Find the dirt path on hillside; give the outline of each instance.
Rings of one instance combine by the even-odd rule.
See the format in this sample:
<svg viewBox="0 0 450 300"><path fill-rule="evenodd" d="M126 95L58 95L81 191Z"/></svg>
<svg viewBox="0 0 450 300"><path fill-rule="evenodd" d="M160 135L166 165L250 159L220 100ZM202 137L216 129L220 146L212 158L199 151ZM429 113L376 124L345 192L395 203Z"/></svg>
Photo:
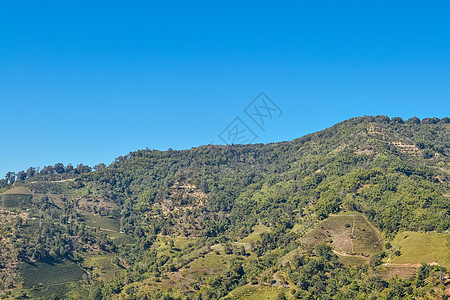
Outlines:
<svg viewBox="0 0 450 300"><path fill-rule="evenodd" d="M68 182L75 181L75 179L73 178L69 179L58 180L52 181L45 181L47 182L43 181L46 183L59 183ZM30 184L34 184L40 182L38 181L34 181L30 182Z"/></svg>
<svg viewBox="0 0 450 300"><path fill-rule="evenodd" d="M355 253L355 255L339 252L335 250L332 250L332 252L340 256L349 257L355 257L367 259L365 258L368 258L362 255L356 255Z"/></svg>

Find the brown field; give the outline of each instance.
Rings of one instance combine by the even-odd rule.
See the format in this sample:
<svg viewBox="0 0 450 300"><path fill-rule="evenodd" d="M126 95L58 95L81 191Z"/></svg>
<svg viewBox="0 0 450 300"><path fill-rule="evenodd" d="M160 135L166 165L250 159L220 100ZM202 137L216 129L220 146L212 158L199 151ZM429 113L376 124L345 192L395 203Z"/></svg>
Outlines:
<svg viewBox="0 0 450 300"><path fill-rule="evenodd" d="M404 266L398 265L392 266L394 265L383 265L379 267L378 267L376 271L375 270L374 275L378 275L385 278L391 278L397 276L402 279L410 279L415 276L417 271L418 267L406 265Z"/></svg>
<svg viewBox="0 0 450 300"><path fill-rule="evenodd" d="M0 195L6 195L10 194L10 195L14 194L21 195L32 195L32 193L28 188L24 187L15 187L11 189L6 191Z"/></svg>
<svg viewBox="0 0 450 300"><path fill-rule="evenodd" d="M378 231L361 215L333 215L318 225L303 238L300 241L305 245L310 247L320 243L324 243L333 247L337 252L345 254L358 254L366 256L382 250L382 239Z"/></svg>

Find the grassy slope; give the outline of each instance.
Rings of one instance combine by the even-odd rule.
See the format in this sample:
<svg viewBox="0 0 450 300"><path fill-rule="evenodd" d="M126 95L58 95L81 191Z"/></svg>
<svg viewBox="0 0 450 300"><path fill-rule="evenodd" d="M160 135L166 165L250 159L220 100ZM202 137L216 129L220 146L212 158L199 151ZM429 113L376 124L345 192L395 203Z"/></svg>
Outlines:
<svg viewBox="0 0 450 300"><path fill-rule="evenodd" d="M246 243L255 242L259 240L260 240L260 235L261 233L270 231L270 228L264 225L255 225L252 230L254 231L248 235L248 236L240 240L241 243Z"/></svg>
<svg viewBox="0 0 450 300"><path fill-rule="evenodd" d="M231 299L246 299L250 300L271 299L277 299L277 297L280 292L284 292L287 296L289 289L285 288L273 287L269 286L253 285L245 285L234 290L227 296Z"/></svg>
<svg viewBox="0 0 450 300"><path fill-rule="evenodd" d="M426 233L405 231L398 234L392 242L392 245L400 247L401 255L390 260L390 263L401 263L416 264L424 262L427 263L436 262L450 270L450 234L446 233L436 233L430 232Z"/></svg>
<svg viewBox="0 0 450 300"><path fill-rule="evenodd" d="M101 229L101 230L108 231L117 232L119 231L118 224L117 220L104 216L95 215L93 214L86 213L82 215L85 219L86 225L93 227L97 227Z"/></svg>
<svg viewBox="0 0 450 300"><path fill-rule="evenodd" d="M99 253L89 253L83 256L84 260L82 266L91 270L91 274L101 280L107 281L113 278L122 268L114 264L113 261L114 255L108 253L103 252Z"/></svg>

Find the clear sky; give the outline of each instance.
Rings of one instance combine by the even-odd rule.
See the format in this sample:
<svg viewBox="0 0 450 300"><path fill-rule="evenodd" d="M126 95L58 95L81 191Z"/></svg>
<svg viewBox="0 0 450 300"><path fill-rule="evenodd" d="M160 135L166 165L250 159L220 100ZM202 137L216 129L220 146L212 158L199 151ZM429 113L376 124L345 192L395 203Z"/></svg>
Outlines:
<svg viewBox="0 0 450 300"><path fill-rule="evenodd" d="M258 137L254 142L273 142L293 139L325 128L350 117L383 114L393 117L439 117L450 116L450 1L403 1L87 1L2 1L0 6L0 120L2 128L0 139L0 176L11 170L16 172L31 166L41 166L58 163L109 164L116 157L138 149L184 149L211 143L224 143L218 135L238 116ZM243 111L261 91L265 92L282 111L266 122L263 132Z"/></svg>

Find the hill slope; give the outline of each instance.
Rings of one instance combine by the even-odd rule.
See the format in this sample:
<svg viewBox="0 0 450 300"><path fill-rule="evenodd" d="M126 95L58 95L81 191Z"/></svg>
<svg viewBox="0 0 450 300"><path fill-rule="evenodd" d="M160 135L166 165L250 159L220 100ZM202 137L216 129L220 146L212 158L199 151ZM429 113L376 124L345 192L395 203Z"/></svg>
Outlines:
<svg viewBox="0 0 450 300"><path fill-rule="evenodd" d="M8 238L8 249L5 258L14 254L16 263L42 261L71 260L84 268L88 275L78 287L64 287L68 294L87 295L102 293L102 298L164 297L213 298L224 297L237 287L253 283L244 290L274 294L288 292L294 297L305 297L309 294L320 295L324 299L339 292L344 297L370 294L382 297L389 293L401 290L404 295L437 293L431 281L439 277L440 269L429 270L426 265L418 270L426 275L411 281L396 282L386 278L375 289L371 285L376 272L363 266L356 269L336 256L331 250L344 251L353 237L337 240L338 235L329 234L335 240L327 244L326 236L306 247L302 242L309 232L332 214L364 215L377 229L375 238L378 244L370 249L355 242L357 252L370 257L370 265L376 269L384 255L377 230L387 242L403 231L449 231L450 127L449 119L411 119L405 122L401 119L378 116L350 119L325 130L288 142L268 144L219 146L210 145L183 151L140 150L118 158L109 166L63 176L59 180L54 173L36 176L15 182L14 186L25 186L33 191L33 206L30 210L10 209L12 216L2 224L2 234ZM9 265L2 280L4 286L14 287L27 276L19 273L12 279L11 270L14 266ZM368 240L372 239L368 224L357 228L357 232ZM30 292L36 297L46 297L37 290ZM267 228L257 233L252 233L255 228ZM109 257L110 262L95 256ZM8 231L7 226L13 226L14 232ZM266 285L271 288L255 288ZM416 289L408 289L414 284Z"/></svg>

